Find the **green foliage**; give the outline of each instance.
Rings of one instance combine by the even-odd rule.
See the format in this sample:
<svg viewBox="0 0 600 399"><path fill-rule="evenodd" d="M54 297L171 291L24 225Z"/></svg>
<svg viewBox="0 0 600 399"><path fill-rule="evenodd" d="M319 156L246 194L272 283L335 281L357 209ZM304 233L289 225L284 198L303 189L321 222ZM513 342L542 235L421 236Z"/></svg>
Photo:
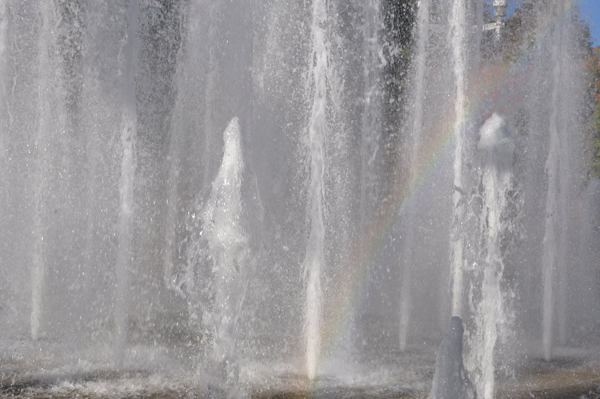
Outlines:
<svg viewBox="0 0 600 399"><path fill-rule="evenodd" d="M400 124L405 121L404 111L409 82L408 73L412 59L417 0L383 0L384 29L382 33L384 56L386 60L383 76L385 98L384 103L385 122L384 133L385 147L390 153L385 157L392 158L399 156L395 152L399 136ZM588 24L577 18L578 12L574 12L578 48L586 57L586 74L587 90L579 113L585 127L585 131L588 138L586 145L589 156L589 174L593 177L600 177L600 47L592 48ZM495 41L494 31L485 32L481 49L483 57L489 63L496 63L506 65L523 62L522 58L530 54L536 40L537 20L533 2L523 2L517 4L515 11L503 21L501 40ZM484 0L484 8L483 23L490 23L495 21L491 14L493 1ZM434 15L439 3L434 1L431 6ZM539 0L542 7L551 4L548 0ZM472 7L474 9L475 0L473 0Z"/></svg>
<svg viewBox="0 0 600 399"><path fill-rule="evenodd" d="M573 33L578 43L577 48L573 51L586 60L585 65L586 92L583 94L581 108L578 112L584 127L587 138L586 147L588 155L589 172L590 177L600 177L600 46L593 49L588 24L577 18L578 12L573 12L574 24L576 28ZM514 13L505 19L501 42L490 44L486 54L488 58L493 58L495 53L501 55L502 63L511 64L518 62L522 57L527 55L535 44L536 20L532 2L518 5Z"/></svg>
<svg viewBox="0 0 600 399"><path fill-rule="evenodd" d="M514 13L505 19L503 29L502 40L500 44L504 62L508 64L517 62L534 44L535 19L531 4L526 4L516 8Z"/></svg>
<svg viewBox="0 0 600 399"><path fill-rule="evenodd" d="M591 132L589 145L590 159L590 173L591 177L600 178L600 102L597 101L594 114L593 115L590 122L591 128Z"/></svg>
<svg viewBox="0 0 600 399"><path fill-rule="evenodd" d="M590 167L590 177L600 177L600 45L590 50L586 61L587 83L587 102L588 114L591 113L586 124L586 132L588 135L588 148Z"/></svg>

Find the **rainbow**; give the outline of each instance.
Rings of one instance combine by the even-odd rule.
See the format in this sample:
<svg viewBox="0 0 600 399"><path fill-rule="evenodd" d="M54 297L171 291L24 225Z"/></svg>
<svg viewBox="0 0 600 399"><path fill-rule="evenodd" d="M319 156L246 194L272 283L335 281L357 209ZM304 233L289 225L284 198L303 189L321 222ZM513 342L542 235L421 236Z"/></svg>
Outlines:
<svg viewBox="0 0 600 399"><path fill-rule="evenodd" d="M441 173L441 166L453 155L454 131L454 104L450 102L444 107L444 111L436 124L423 133L422 143L416 160L415 177L411 180L407 179L408 173L402 173L403 166L398 163L395 169L404 177L395 182L388 201L374 215L362 229L362 233L358 243L343 259L338 267L345 272L339 274L334 283L336 290L323 305L323 314L326 318L323 322L320 365L327 361L335 346L349 326L350 317L365 289L369 267L372 262L382 251L382 246L408 204L412 201L418 201L423 194L428 183L436 174ZM524 94L517 89L518 83L529 75L535 60L541 55L542 51L552 39L552 32L572 19L578 8L573 4L567 10L542 26L538 26L536 41L523 52L511 63L501 63L484 65L470 78L467 94L466 126L479 126L494 112L513 114L517 111L516 106ZM314 383L308 382L307 390L312 389ZM502 97L508 98L510 101L502 101ZM476 129L469 129L472 133Z"/></svg>

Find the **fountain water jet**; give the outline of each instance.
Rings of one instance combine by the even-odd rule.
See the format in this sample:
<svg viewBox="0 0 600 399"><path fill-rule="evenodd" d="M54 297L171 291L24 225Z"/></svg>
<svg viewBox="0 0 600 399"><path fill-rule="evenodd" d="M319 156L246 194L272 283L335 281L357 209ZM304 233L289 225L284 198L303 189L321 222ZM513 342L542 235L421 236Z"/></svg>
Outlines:
<svg viewBox="0 0 600 399"><path fill-rule="evenodd" d="M309 182L309 198L307 211L310 222L310 233L307 244L304 265L304 276L306 281L305 330L307 375L310 380L316 377L321 347L322 290L321 285L321 272L324 265L324 244L325 236L324 211L324 178L325 168L324 139L327 133L327 122L326 109L327 105L328 45L326 37L325 25L328 15L325 1L317 0L312 4L312 47L310 61L311 65L309 89L313 96L307 132L310 175Z"/></svg>
<svg viewBox="0 0 600 399"><path fill-rule="evenodd" d="M204 315L203 320L213 338L212 347L210 351L212 360L221 366L224 380L235 384L238 380L236 367L239 361L238 344L239 328L238 323L243 307L250 278L257 254L251 252L257 248L252 242L258 242L258 233L262 219L262 207L256 186L256 179L246 163L243 147L241 130L238 118L234 117L228 125L223 134L224 148L223 158L218 173L213 182L210 197L199 211L201 224L199 232L193 239L201 242L194 242L191 255L197 259L207 258L212 265L214 299ZM188 272L189 288L193 288L194 270Z"/></svg>
<svg viewBox="0 0 600 399"><path fill-rule="evenodd" d="M416 11L387 1L294 0L189 2L185 1L122 2L78 0L75 8L52 8L60 3L7 2L6 53L0 71L5 90L0 117L8 130L1 143L6 151L1 210L6 226L0 265L0 359L19 359L26 373L94 373L125 378L130 369L138 370L144 383L204 392L222 382L259 397L313 388L315 395L352 391L379 396L388 389L426 392L441 334L438 315L460 314L464 320L466 364L487 399L515 363L529 365L520 353L537 356L543 307L542 261L547 196L562 207L579 197L587 182L581 175L579 147L561 144L581 130L573 113L577 90L568 88L580 76L563 53L575 54L572 34L544 41L541 24L505 66L503 41L484 29L482 1L424 1ZM579 238L565 239L555 253L568 259L576 270L558 281L559 334L580 351L598 342L593 242L596 231L589 222ZM480 163L476 156L486 118L500 110L516 144L509 169L515 186L504 187L497 159ZM548 196L544 166L551 129L560 137L560 181ZM504 248L503 228L523 218L527 235L513 236L525 249ZM576 227L586 217L562 208L559 223ZM556 16L547 10L550 0L530 18L549 25ZM514 191L527 210L503 202L507 190ZM560 60L560 88L553 90L555 61ZM401 35L417 34L413 47L401 45ZM37 329L37 341L22 339ZM56 13L63 16L54 37Z"/></svg>
<svg viewBox="0 0 600 399"><path fill-rule="evenodd" d="M454 191L452 195L453 207L453 223L451 243L452 269L453 284L452 289L452 316L463 317L463 273L464 263L463 252L465 244L463 226L465 214L465 203L463 181L463 165L465 161L465 148L464 150L466 115L466 59L465 48L466 32L465 5L463 0L453 0L450 22L452 55L455 87L454 116L453 134L455 142L453 171L454 175L453 186Z"/></svg>
<svg viewBox="0 0 600 399"><path fill-rule="evenodd" d="M137 54L137 33L139 5L137 0L131 0L127 13L128 30L124 48L123 85L123 92L122 97L123 105L121 143L122 147L121 174L119 186L120 198L120 210L118 226L118 246L115 269L116 275L115 323L116 329L115 359L117 368L123 367L123 358L127 342L127 331L128 315L130 300L128 276L132 255L133 236L134 182L136 170L135 149L137 134L137 117L134 80L135 74L135 62Z"/></svg>
<svg viewBox="0 0 600 399"><path fill-rule="evenodd" d="M382 118L380 114L381 104L382 82L381 70L383 61L381 57L381 45L379 37L379 31L382 26L380 5L378 0L371 0L364 6L365 12L365 21L363 29L364 39L364 59L368 61L364 62L364 74L365 78L364 89L364 109L362 117L361 171L360 186L360 212L361 226L367 226L368 218L373 209L373 204L377 197L377 190L378 166L375 161L380 150Z"/></svg>
<svg viewBox="0 0 600 399"><path fill-rule="evenodd" d="M55 114L51 109L51 105L60 94L54 93L57 83L52 81L57 71L53 67L58 62L56 55L57 47L55 11L50 3L44 3L40 9L41 27L37 41L37 82L38 90L36 131L34 141L36 156L33 187L32 239L33 243L31 279L32 289L30 325L31 337L34 341L40 337L43 312L43 297L45 289L48 259L47 250L48 231L47 224L50 217L48 213L49 204L48 195L51 189L49 169L53 168L53 160L47 155L57 144L52 142L51 137L65 125L60 111ZM57 106L62 108L60 101Z"/></svg>
<svg viewBox="0 0 600 399"><path fill-rule="evenodd" d="M411 152L409 160L409 172L408 185L412 191L417 184L419 156L421 148L423 116L423 108L425 85L424 79L426 70L427 50L429 39L429 0L424 0L420 2L417 14L417 25L418 29L415 62L415 77L413 123L411 142ZM412 253L414 244L415 216L417 209L417 204L413 201L409 201L406 211L405 231L408 233L404 240L402 252L403 268L400 308L400 348L403 352L406 348L408 335L408 327L410 323L411 291L411 270L414 257Z"/></svg>
<svg viewBox="0 0 600 399"><path fill-rule="evenodd" d="M481 233L485 248L483 263L482 297L476 318L478 333L478 349L481 373L478 379L478 390L484 398L493 398L495 378L495 365L494 354L499 332L503 332L502 324L507 322L505 296L502 287L505 254L502 247L503 236L508 232L510 220L506 220L510 194L513 187L512 163L515 144L502 117L495 113L484 123L481 129L478 147L481 159L481 183L483 190L483 212L481 216Z"/></svg>
<svg viewBox="0 0 600 399"><path fill-rule="evenodd" d="M554 345L554 339L555 287L555 274L566 267L567 235L568 222L566 218L567 200L567 176L569 164L568 153L569 143L564 136L565 126L565 119L561 114L564 107L559 94L563 78L563 59L565 52L564 27L558 24L555 28L554 35L556 44L552 50L552 62L553 74L549 133L550 141L546 169L548 177L548 188L546 202L546 216L543 246L543 278L544 282L543 301L543 344L544 358L548 361L552 359L552 349ZM566 276L561 272L560 289L560 310L564 310ZM567 12L568 2L555 1L556 14L562 14ZM562 314L559 316L560 322L561 341L564 342L566 324Z"/></svg>

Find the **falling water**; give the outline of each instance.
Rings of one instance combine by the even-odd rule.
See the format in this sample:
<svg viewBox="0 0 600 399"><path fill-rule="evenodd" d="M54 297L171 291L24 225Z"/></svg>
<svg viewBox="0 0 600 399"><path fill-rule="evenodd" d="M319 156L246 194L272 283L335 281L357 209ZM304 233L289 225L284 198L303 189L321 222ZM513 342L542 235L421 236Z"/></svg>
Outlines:
<svg viewBox="0 0 600 399"><path fill-rule="evenodd" d="M123 49L125 56L123 71L123 90L122 97L123 105L121 142L123 151L121 163L121 174L119 186L120 198L120 211L118 225L118 247L116 261L116 296L115 311L116 341L115 352L116 364L118 368L123 366L123 358L127 340L127 319L130 299L128 275L132 256L133 234L134 181L136 168L135 155L135 145L137 134L137 117L134 80L135 72L135 61L137 54L137 48L138 4L137 0L131 0L129 6L127 14L128 27L126 43Z"/></svg>
<svg viewBox="0 0 600 399"><path fill-rule="evenodd" d="M557 25L554 32L555 44L552 49L552 83L551 110L549 132L550 141L546 169L548 177L548 188L546 202L546 216L543 246L543 353L546 360L551 360L554 341L554 314L555 303L554 284L556 270L563 265L565 260L564 256L566 236L564 230L566 223L564 218L565 180L561 169L565 168L568 162L565 156L566 143L561 143L562 123L560 116L562 104L560 96L562 76L562 59L564 55L564 35L562 27ZM557 0L555 13L563 14L565 5L561 0Z"/></svg>
<svg viewBox="0 0 600 399"><path fill-rule="evenodd" d="M498 393L497 378L515 362L530 367L530 354L538 355L540 326L544 325L544 347L550 359L553 328L561 341L583 352L598 343L597 204L598 181L587 182L578 140L583 134L574 114L579 87L569 88L579 75L571 31L560 25L545 29L568 11L565 1L552 0L527 17L541 25L514 49L516 56L505 66L503 42L485 23L484 0L421 0L419 8L400 8L390 0L280 0L150 1L79 0L69 9L62 1L0 0L0 114L2 163L0 210L3 220L0 260L0 361L19 381L4 391L22 385L45 391L46 385L26 379L38 373L55 388L94 397L105 389L132 389L126 370L139 370L140 390L155 396L207 392L221 382L259 396L286 394L357 392L362 396L398 389L418 396L430 383L434 349L442 338L437 315L459 315L464 319L466 365L483 399ZM507 234L523 217L526 234ZM525 204L523 210L511 202L514 194ZM558 5L552 16L545 5Z"/></svg>
<svg viewBox="0 0 600 399"><path fill-rule="evenodd" d="M167 212L166 223L170 227L166 229L165 236L164 267L164 277L165 285L179 294L184 295L177 281L177 266L178 262L177 239L177 233L179 230L178 221L179 205L178 197L179 175L181 166L179 162L179 156L181 153L181 143L176 137L171 143L169 154L170 161L169 176L169 195L167 201Z"/></svg>
<svg viewBox="0 0 600 399"><path fill-rule="evenodd" d="M6 63L5 58L7 57L7 53L8 25L8 16L6 1L0 1L0 60L0 76L5 77ZM7 94L7 82L4 81L4 78L1 78L0 83L0 101L6 104L8 99ZM4 137L0 139L0 151L2 151L2 155L0 155L0 160L6 169L6 155L7 151ZM10 117L4 117L6 121L3 128L8 129L9 121ZM3 111L4 112L8 113L8 109L5 109L6 105L2 107ZM6 175L1 177L5 179Z"/></svg>
<svg viewBox="0 0 600 399"><path fill-rule="evenodd" d="M216 57L217 50L214 46L210 46L207 51L207 59L204 96L204 110L203 127L205 132L210 132L214 130L215 110L214 102L217 95L217 90L216 86L219 76L219 68ZM207 12L210 17L208 25L208 39L211 43L217 41L216 22L220 14L221 2L210 2L210 4L203 5L209 9L204 11L200 5L192 4L194 15L203 15L201 11ZM212 151L213 147L212 142L212 135L205 133L203 147L204 151L203 158L204 162L203 175L203 181L207 183L210 179L211 169L211 162L213 158ZM191 34L200 35L199 26L195 26L189 37L195 37ZM196 25L200 22L194 22Z"/></svg>
<svg viewBox="0 0 600 399"><path fill-rule="evenodd" d="M482 43L483 31L484 28L483 17L484 0L476 0L475 11L476 16L475 20L476 24L475 25L476 31L474 37L475 48L473 50L473 65L477 68L481 67L482 55L481 48L480 44Z"/></svg>
<svg viewBox="0 0 600 399"><path fill-rule="evenodd" d="M408 182L409 187L412 191L417 183L417 176L423 124L423 111L425 87L425 78L427 55L427 49L429 41L429 0L424 0L419 3L417 15L417 42L415 58L415 74L414 107L412 118L411 150L408 171L409 175ZM400 308L400 348L403 352L406 348L411 308L411 292L412 288L411 269L415 259L412 253L414 244L415 232L415 220L417 209L416 201L409 201L405 211L406 215L405 229L407 233L404 239L402 253L403 269Z"/></svg>
<svg viewBox="0 0 600 399"><path fill-rule="evenodd" d="M192 2L183 8L184 12L180 17L182 26L186 22L187 31L178 54L177 73L178 96L172 120L172 137L170 141L168 158L169 162L167 213L168 226L165 230L164 277L167 286L184 298L194 291L190 285L194 284L184 260L185 255L180 252L180 242L183 228L181 218L185 215L186 200L188 196L194 196L199 193L188 193L187 186L198 184L208 187L214 177L215 169L218 165L218 159L216 155L219 139L213 132L220 129L215 127L216 99L218 94L219 70L216 57L217 27L221 3L216 1L207 3ZM196 177L187 175L182 172L191 167L198 168L201 172ZM196 324L196 312L190 309ZM196 298L189 304L196 303ZM189 73L193 69L196 73Z"/></svg>
<svg viewBox="0 0 600 399"><path fill-rule="evenodd" d="M454 0L451 13L450 26L451 34L450 38L451 44L454 76L455 94L454 110L455 114L453 128L455 145L453 170L454 174L452 199L453 205L453 222L451 242L452 270L453 285L452 290L452 315L462 317L463 291L463 265L464 235L462 224L464 222L465 206L463 175L465 129L466 95L465 32L466 27L465 10L464 0Z"/></svg>
<svg viewBox="0 0 600 399"><path fill-rule="evenodd" d="M311 65L309 86L312 93L312 101L307 132L309 165L308 218L310 222L310 233L307 244L304 265L304 272L306 291L305 325L306 359L308 378L312 380L316 377L321 345L321 317L322 307L321 272L324 265L324 243L325 235L324 212L324 175L325 171L324 146L324 139L327 135L327 120L326 111L327 103L328 45L326 37L325 24L327 20L327 14L326 1L318 0L312 4L312 47L310 61Z"/></svg>
<svg viewBox="0 0 600 399"><path fill-rule="evenodd" d="M0 129L7 131L10 129L10 110L8 106L8 90L7 86L8 82L5 81L6 71L7 45L8 15L7 5L5 1L0 1L0 103L3 104L0 108L0 118L2 118L2 122L0 125ZM0 167L5 171L0 176L0 183L4 188L8 180L7 172L8 168L7 159L8 147L7 149L8 139L7 141L4 134L0 139Z"/></svg>
<svg viewBox="0 0 600 399"><path fill-rule="evenodd" d="M485 244L483 266L482 297L476 318L476 322L479 333L478 351L481 371L481 375L478 379L478 390L485 399L493 398L495 378L495 346L503 324L506 320L506 305L503 299L507 294L502 290L502 282L504 271L504 261L505 255L502 250L502 243L503 235L508 231L510 220L506 220L509 194L513 187L512 163L515 144L502 117L495 113L485 123L481 129L478 147L481 159L481 182L483 189L483 212L480 219L482 240Z"/></svg>
<svg viewBox="0 0 600 399"><path fill-rule="evenodd" d="M381 47L379 37L379 31L382 25L378 0L369 0L364 7L365 16L364 29L364 74L365 78L364 87L364 108L362 118L361 168L360 189L360 211L361 225L365 226L377 196L376 188L378 175L375 160L380 150L381 132L381 117L380 113L381 101L381 68L383 63L381 57Z"/></svg>
<svg viewBox="0 0 600 399"><path fill-rule="evenodd" d="M52 100L50 83L52 69L47 67L52 63L52 56L54 36L52 26L52 9L50 3L46 2L42 5L40 16L42 28L38 40L38 86L39 90L38 101L38 113L37 130L34 143L38 158L36 168L35 177L32 233L33 231L32 270L31 327L31 336L34 341L40 337L40 326L42 315L42 300L46 270L46 261L44 237L44 222L45 206L44 201L47 188L46 178L47 160L47 152L49 144L47 138L50 125L51 112L50 105Z"/></svg>
<svg viewBox="0 0 600 399"><path fill-rule="evenodd" d="M560 149L559 182L559 209L561 221L561 238L559 247L557 248L558 254L557 272L558 282L557 314L558 328L558 343L562 346L566 345L569 328L568 311L569 313L568 296L569 279L571 274L569 270L573 268L575 263L572 259L576 256L576 252L570 252L573 242L570 238L579 227L570 218L572 205L575 201L575 193L579 184L578 172L580 168L577 155L573 156L573 148L577 147L573 140L568 138L569 132L573 131L573 110L571 104L576 103L576 98L573 94L573 88L578 86L576 77L577 75L575 63L568 59L567 45L571 27L568 23L560 28L560 39L555 43L562 55L559 60L561 78L557 84L562 85L562 104L559 108L559 120L562 126ZM569 14L573 6L570 2L558 3L559 13Z"/></svg>
<svg viewBox="0 0 600 399"><path fill-rule="evenodd" d="M247 263L248 239L238 222L242 216L241 186L243 177L244 163L242 156L242 148L240 126L237 118L233 118L223 133L224 148L223 159L218 173L213 183L210 201L205 208L202 215L205 232L208 236L208 248L215 260L214 272L215 276L215 301L213 306L212 317L215 331L214 358L221 363L231 361L234 354L235 346L234 329L240 314L247 287Z"/></svg>
<svg viewBox="0 0 600 399"><path fill-rule="evenodd" d="M238 321L241 315L252 267L253 254L249 230L259 231L262 218L262 208L256 186L256 179L247 165L244 156L241 130L238 118L233 118L223 133L224 149L222 162L213 184L209 200L200 211L202 227L199 239L206 240L206 249L210 255L212 263L214 298L211 311L205 315L205 321L211 330L213 336L212 359L223 367L228 380L237 381L235 366L239 360L237 351Z"/></svg>

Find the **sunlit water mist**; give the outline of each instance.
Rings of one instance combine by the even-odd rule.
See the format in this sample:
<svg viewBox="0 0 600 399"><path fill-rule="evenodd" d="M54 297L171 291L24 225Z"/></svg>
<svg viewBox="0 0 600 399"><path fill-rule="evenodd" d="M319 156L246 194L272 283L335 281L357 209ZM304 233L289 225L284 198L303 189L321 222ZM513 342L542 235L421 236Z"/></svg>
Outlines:
<svg viewBox="0 0 600 399"><path fill-rule="evenodd" d="M510 234L512 220L508 218L511 195L514 189L512 168L514 147L514 141L502 117L495 113L482 126L478 145L483 203L480 225L483 245L479 267L483 268L481 280L481 297L478 302L476 320L477 338L474 350L477 354L479 364L476 384L480 395L485 398L492 398L494 393L495 373L495 349L499 334L506 334L507 314L508 303L503 299L512 292L505 292L502 283L504 272L504 260L507 255L503 242L506 234Z"/></svg>
<svg viewBox="0 0 600 399"><path fill-rule="evenodd" d="M309 178L308 201L307 211L310 227L304 264L304 270L306 290L305 319L306 363L308 378L312 380L316 376L321 347L322 311L322 301L321 274L324 267L324 246L325 234L324 211L324 182L325 164L324 141L329 129L326 115L327 107L329 45L326 38L325 23L327 19L327 7L324 1L316 0L312 6L312 50L309 89L313 96L307 131L308 137Z"/></svg>
<svg viewBox="0 0 600 399"><path fill-rule="evenodd" d="M127 13L128 30L124 47L123 86L122 102L123 106L121 143L122 147L121 174L119 183L120 201L120 210L117 233L118 237L118 246L116 260L116 292L115 305L116 353L116 368L123 368L123 358L127 340L127 316L130 303L128 274L132 257L134 204L134 183L136 167L135 153L138 127L137 123L134 76L137 53L137 44L138 4L137 0L131 0Z"/></svg>
<svg viewBox="0 0 600 399"><path fill-rule="evenodd" d="M522 24L533 27L508 57L479 1L419 1L419 8L400 8L389 0L242 1L18 1L0 0L0 124L2 131L0 294L0 359L22 379L41 374L55 381L72 378L97 379L101 388L128 372L166 388L172 375L183 390L225 389L230 396L327 389L369 392L427 392L436 351L451 315L464 318L465 365L482 397L492 398L501 378L512 375L524 358L587 354L598 343L597 207L598 181L587 178L579 107L583 83L576 21L566 0L523 5Z"/></svg>
<svg viewBox="0 0 600 399"><path fill-rule="evenodd" d="M44 286L46 269L44 247L44 213L43 192L46 179L44 175L47 167L45 160L49 159L45 155L49 144L45 133L49 130L50 106L52 99L49 94L50 90L47 86L50 82L47 74L52 74L52 68L47 69L43 66L50 64L54 61L50 56L52 47L56 44L52 42L53 36L51 32L51 9L48 4L41 8L41 23L45 29L38 38L38 83L39 87L37 132L34 144L39 155L37 160L36 171L35 193L34 195L32 233L33 231L32 272L31 325L31 337L34 341L39 338L42 307L42 297Z"/></svg>
<svg viewBox="0 0 600 399"><path fill-rule="evenodd" d="M554 326L556 303L555 284L556 276L562 277L559 282L560 291L558 300L560 313L558 318L560 339L561 343L565 342L566 328L564 319L566 310L564 303L565 299L565 272L559 273L566 268L567 235L569 222L566 214L568 206L569 153L570 140L566 137L568 115L564 111L565 96L560 96L559 91L563 90L561 83L565 78L565 62L567 27L558 26L554 29L553 36L555 44L552 50L552 82L551 109L549 125L549 134L550 140L547 159L545 167L547 172L548 186L546 201L546 217L543 247L543 277L544 281L543 300L543 342L544 358L548 361L552 359L552 352L555 340ZM554 5L557 13L563 14L571 6L568 2L556 1Z"/></svg>
<svg viewBox="0 0 600 399"><path fill-rule="evenodd" d="M452 51L452 57L455 89L453 137L454 137L453 186L452 202L454 207L453 220L453 228L451 240L452 272L452 316L463 317L463 270L465 265L463 254L465 244L463 226L465 214L465 188L463 184L463 166L465 162L466 96L466 27L466 5L464 1L459 0L453 2L450 20L450 47Z"/></svg>
<svg viewBox="0 0 600 399"><path fill-rule="evenodd" d="M408 184L411 188L416 186L418 177L418 169L417 164L422 143L423 117L423 107L425 87L425 76L428 46L429 42L429 1L425 0L420 3L417 14L417 41L414 64L415 73L414 94L414 103L412 113L412 120L413 126L411 135ZM410 322L412 281L411 276L411 269L415 260L413 254L415 223L417 208L417 202L413 200L408 202L405 212L406 216L405 231L408 233L405 238L402 250L402 265L403 269L400 306L400 348L403 352L406 348L408 336L408 327Z"/></svg>
<svg viewBox="0 0 600 399"><path fill-rule="evenodd" d="M361 226L367 225L367 221L377 197L379 166L376 161L379 154L383 124L381 112L382 92L383 79L382 74L383 65L385 61L382 57L381 48L380 30L383 26L380 1L376 0L369 0L363 7L365 18L363 29L364 41L363 57L366 61L363 63L364 83L363 95L364 107L362 118L362 127L361 136L362 142L360 150L361 167L360 194L360 208Z"/></svg>
<svg viewBox="0 0 600 399"><path fill-rule="evenodd" d="M198 307L199 303L189 303L189 309L194 318L202 317L202 325L206 326L206 333L211 337L210 360L223 369L216 372L221 374L222 382L238 383L239 339L241 335L238 326L247 292L249 280L256 265L259 237L263 215L262 206L256 185L256 178L247 164L243 143L243 138L238 118L234 116L223 133L224 149L222 162L208 198L199 198L198 208L188 223L191 231L190 244L188 251L188 268L185 287L188 292L190 302L202 302L202 297L198 295L198 290L210 290L215 293L202 315L194 314L194 310ZM201 263L207 263L214 278L212 286L205 286L206 282L198 278L198 268L207 267ZM209 361L208 367L213 368Z"/></svg>

